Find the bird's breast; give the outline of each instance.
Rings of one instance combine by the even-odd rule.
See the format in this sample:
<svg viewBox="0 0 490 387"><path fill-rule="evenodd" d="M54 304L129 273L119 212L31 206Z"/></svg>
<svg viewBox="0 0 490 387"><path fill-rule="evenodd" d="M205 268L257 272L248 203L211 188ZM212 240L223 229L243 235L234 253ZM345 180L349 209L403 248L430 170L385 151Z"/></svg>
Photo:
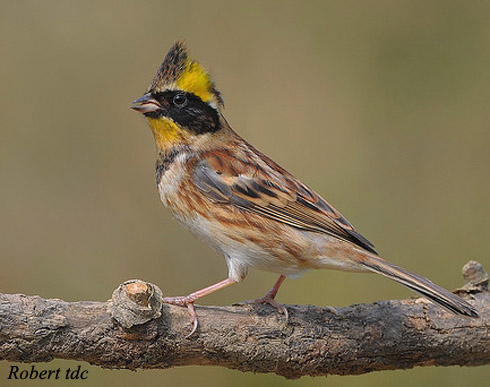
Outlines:
<svg viewBox="0 0 490 387"><path fill-rule="evenodd" d="M187 149L179 148L174 148L166 152L157 154L156 161L156 181L157 187L161 200L165 206L170 206L173 198L177 196L179 192L179 188L185 178L187 173L186 162L188 159L188 153Z"/></svg>

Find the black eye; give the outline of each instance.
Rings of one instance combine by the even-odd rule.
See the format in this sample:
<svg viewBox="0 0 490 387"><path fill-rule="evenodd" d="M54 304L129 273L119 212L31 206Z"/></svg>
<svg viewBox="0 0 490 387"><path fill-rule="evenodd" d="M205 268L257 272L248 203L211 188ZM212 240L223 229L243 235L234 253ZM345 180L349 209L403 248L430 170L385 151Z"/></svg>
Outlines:
<svg viewBox="0 0 490 387"><path fill-rule="evenodd" d="M185 94L181 93L174 95L173 101L174 105L180 108L181 108L187 105L188 101L187 97Z"/></svg>

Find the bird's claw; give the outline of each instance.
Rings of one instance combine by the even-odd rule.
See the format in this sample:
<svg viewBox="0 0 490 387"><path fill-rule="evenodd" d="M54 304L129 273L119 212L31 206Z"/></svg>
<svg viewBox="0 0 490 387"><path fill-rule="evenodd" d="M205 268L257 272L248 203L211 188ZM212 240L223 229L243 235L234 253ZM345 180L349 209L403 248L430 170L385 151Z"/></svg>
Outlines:
<svg viewBox="0 0 490 387"><path fill-rule="evenodd" d="M192 328L190 333L187 336L186 334L186 338L188 338L193 335L196 331L198 327L199 324L197 314L195 310L194 303L192 302L187 305L188 310L189 314L191 317Z"/></svg>
<svg viewBox="0 0 490 387"><path fill-rule="evenodd" d="M190 315L191 319L192 328L190 333L185 337L187 338L193 335L196 331L198 327L199 323L197 315L194 304L195 300L188 296L179 296L175 297L166 297L162 299L163 303L165 303L178 306L187 307L189 315Z"/></svg>
<svg viewBox="0 0 490 387"><path fill-rule="evenodd" d="M238 306L257 304L268 304L272 306L277 309L280 313L284 314L285 318L285 320L286 324L289 318L289 314L287 309L284 305L279 303L273 297L268 294L266 296L253 300L247 300L240 303L232 304Z"/></svg>

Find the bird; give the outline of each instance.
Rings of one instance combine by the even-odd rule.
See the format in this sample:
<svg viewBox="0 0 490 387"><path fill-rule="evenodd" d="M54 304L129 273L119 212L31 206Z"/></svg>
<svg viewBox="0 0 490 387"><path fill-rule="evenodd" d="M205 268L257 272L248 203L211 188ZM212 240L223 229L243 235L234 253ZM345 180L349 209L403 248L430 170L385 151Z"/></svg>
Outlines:
<svg viewBox="0 0 490 387"><path fill-rule="evenodd" d="M133 101L131 108L144 115L153 134L156 146L156 183L160 199L177 221L224 256L229 271L226 279L184 296L165 297L162 302L188 308L192 327L190 336L198 329L198 317L193 303L202 297L245 279L250 267L279 274L278 280L266 295L248 303L269 304L288 317L287 309L274 298L286 277L295 277L313 269L334 269L356 272L375 272L406 286L456 314L477 318L479 314L471 304L426 278L408 271L380 257L371 242L358 232L344 216L322 197L244 139L234 131L223 115L224 101L210 74L198 61L192 58L185 42L180 40L171 47L143 96Z"/></svg>

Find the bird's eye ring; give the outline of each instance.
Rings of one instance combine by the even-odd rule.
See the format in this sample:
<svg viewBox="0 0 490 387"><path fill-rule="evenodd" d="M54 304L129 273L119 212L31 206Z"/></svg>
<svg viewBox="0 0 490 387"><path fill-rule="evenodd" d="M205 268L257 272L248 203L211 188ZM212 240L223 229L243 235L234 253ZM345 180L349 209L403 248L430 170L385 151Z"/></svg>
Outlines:
<svg viewBox="0 0 490 387"><path fill-rule="evenodd" d="M181 93L174 95L173 101L174 105L180 108L181 108L187 105L188 101L187 97L185 94Z"/></svg>

